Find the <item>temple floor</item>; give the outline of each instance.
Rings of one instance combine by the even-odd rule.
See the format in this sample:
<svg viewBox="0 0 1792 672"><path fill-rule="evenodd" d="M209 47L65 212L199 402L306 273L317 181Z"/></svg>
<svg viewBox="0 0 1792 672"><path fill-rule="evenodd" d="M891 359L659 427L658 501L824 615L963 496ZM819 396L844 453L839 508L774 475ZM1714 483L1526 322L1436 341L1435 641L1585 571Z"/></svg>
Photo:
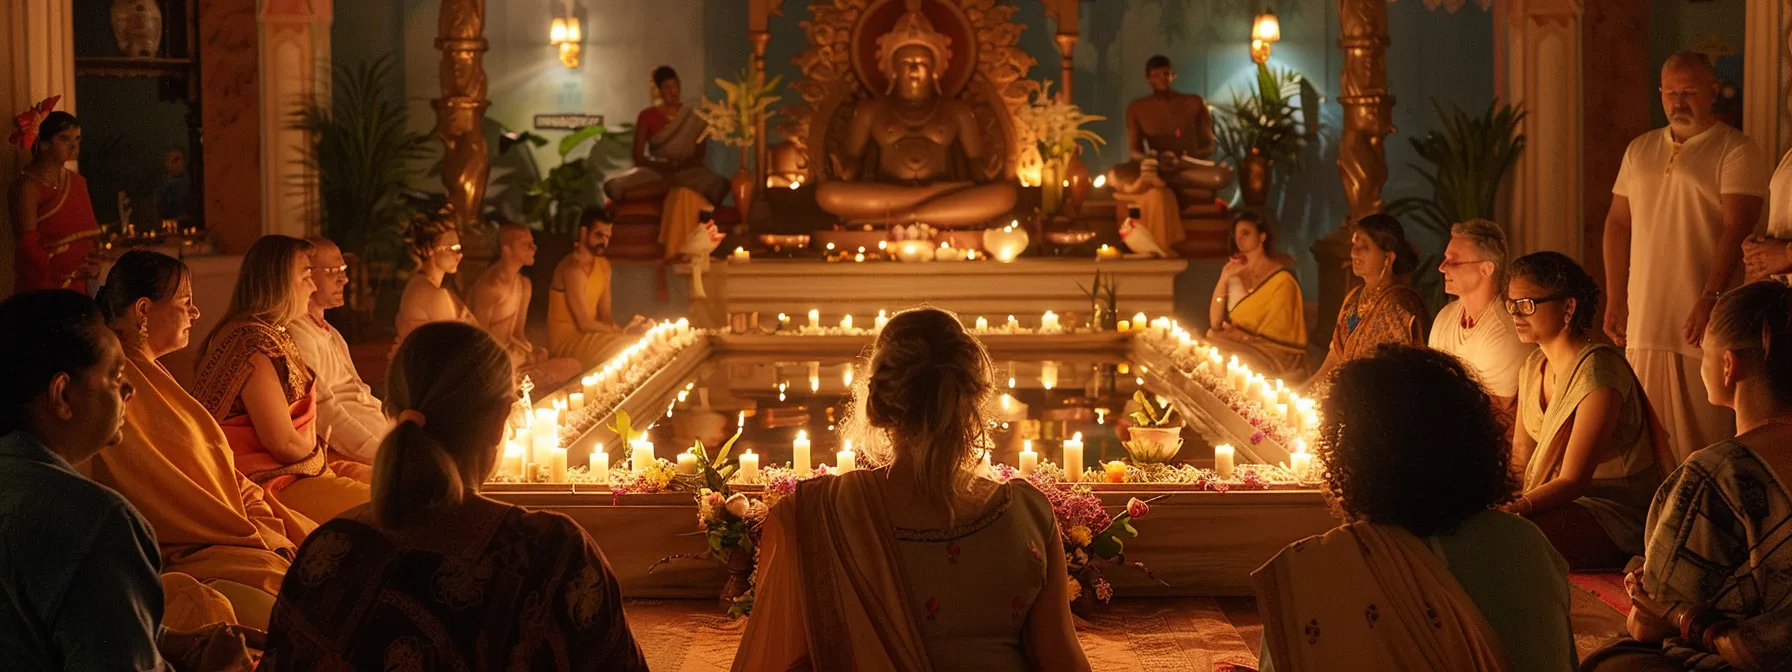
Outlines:
<svg viewBox="0 0 1792 672"><path fill-rule="evenodd" d="M1261 643L1262 627L1254 597L1181 597L1177 598L1119 598L1087 620L1078 619L1078 637L1093 669L1107 672L1158 670L1207 671L1222 665L1255 666ZM704 672L729 669L747 621L728 618L713 600L630 600L625 606L629 622L653 669L680 672ZM1625 618L1593 592L1587 581L1578 581L1572 592L1572 620L1578 652L1583 657L1622 632Z"/></svg>

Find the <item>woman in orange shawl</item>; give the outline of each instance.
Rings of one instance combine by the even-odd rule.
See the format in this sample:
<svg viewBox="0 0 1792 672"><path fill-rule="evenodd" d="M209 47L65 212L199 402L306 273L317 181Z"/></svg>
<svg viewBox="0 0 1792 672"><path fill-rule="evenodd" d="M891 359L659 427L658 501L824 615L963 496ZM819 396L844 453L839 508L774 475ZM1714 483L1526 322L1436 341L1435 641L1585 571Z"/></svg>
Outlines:
<svg viewBox="0 0 1792 672"><path fill-rule="evenodd" d="M179 572L228 599L231 614L211 614L205 622L234 622L265 630L274 599L298 546L315 524L265 496L261 488L237 471L224 431L197 401L182 389L157 358L186 347L198 311L192 304L191 273L181 261L156 252L132 251L121 255L98 294L101 308L126 353L124 376L136 393L126 408L121 442L97 453L85 467L92 479L124 495L155 529L164 572ZM164 579L170 611L180 602L183 588L198 588Z"/></svg>
<svg viewBox="0 0 1792 672"><path fill-rule="evenodd" d="M280 502L315 521L323 522L370 499L368 482L339 476L327 459L324 437L316 435L315 377L284 325L304 317L314 285L310 268L310 243L294 238L272 234L261 238L246 252L229 309L202 345L193 395L221 425L235 456L236 468Z"/></svg>
<svg viewBox="0 0 1792 672"><path fill-rule="evenodd" d="M804 669L877 671L978 670L1089 670L1071 620L1066 562L1051 504L1022 478L1002 484L975 475L987 442L982 411L992 389L988 353L947 312L926 308L903 312L889 321L874 346L867 383L858 389L853 433L865 441L864 455L886 466L807 480L770 511L762 539L755 605L733 665L735 671Z"/></svg>
<svg viewBox="0 0 1792 672"><path fill-rule="evenodd" d="M86 293L89 281L95 279L98 267L88 258L94 250L94 239L100 233L83 176L64 167L78 158L82 130L74 115L52 110L61 97L53 96L17 117L18 130L10 137L14 144L32 153L32 159L11 189L10 202L15 231L15 292L51 288L66 288Z"/></svg>
<svg viewBox="0 0 1792 672"><path fill-rule="evenodd" d="M1347 293L1337 317L1327 357L1308 383L1323 385L1331 371L1344 362L1368 356L1384 343L1426 346L1430 319L1429 310L1418 293L1401 282L1400 278L1414 271L1419 263L1416 251L1407 240L1399 221L1390 216L1377 213L1359 219L1351 229L1351 272L1365 283Z"/></svg>
<svg viewBox="0 0 1792 672"><path fill-rule="evenodd" d="M1319 455L1326 494L1346 523L1328 533L1293 543L1253 574L1264 631L1260 670L1332 670L1573 671L1576 654L1569 619L1570 595L1565 563L1538 529L1523 518L1490 508L1512 497L1518 484L1508 467L1511 449L1506 428L1481 384L1455 356L1423 348L1385 344L1372 355L1342 364L1324 404Z"/></svg>

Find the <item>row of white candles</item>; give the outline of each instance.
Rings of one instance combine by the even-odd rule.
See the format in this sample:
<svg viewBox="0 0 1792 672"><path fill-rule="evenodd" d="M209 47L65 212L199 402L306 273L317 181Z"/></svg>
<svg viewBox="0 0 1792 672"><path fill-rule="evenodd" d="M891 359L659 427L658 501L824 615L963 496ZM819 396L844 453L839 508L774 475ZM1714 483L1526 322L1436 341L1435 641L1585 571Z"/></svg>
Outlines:
<svg viewBox="0 0 1792 672"><path fill-rule="evenodd" d="M1311 475L1313 456L1308 450L1304 439L1294 439L1294 451L1290 453L1289 469L1299 481L1307 481ZM1222 444L1214 448L1215 462L1214 471L1219 478L1230 479L1236 475L1236 449L1229 444Z"/></svg>
<svg viewBox="0 0 1792 672"><path fill-rule="evenodd" d="M1279 379L1271 379L1252 371L1235 356L1227 360L1216 346L1201 343L1168 317L1149 321L1149 336L1154 339L1179 341L1183 347L1195 347L1202 357L1196 370L1217 376L1223 365L1225 373L1220 380L1246 399L1260 402L1271 420L1285 424L1298 435L1317 431L1319 424L1315 400L1301 396ZM1297 478L1304 481L1311 477L1313 455L1309 451L1305 437L1297 437L1292 440L1288 466ZM1232 478L1235 471L1235 449L1229 445L1215 446L1215 472L1222 478ZM1135 316L1134 325L1138 324L1141 316Z"/></svg>

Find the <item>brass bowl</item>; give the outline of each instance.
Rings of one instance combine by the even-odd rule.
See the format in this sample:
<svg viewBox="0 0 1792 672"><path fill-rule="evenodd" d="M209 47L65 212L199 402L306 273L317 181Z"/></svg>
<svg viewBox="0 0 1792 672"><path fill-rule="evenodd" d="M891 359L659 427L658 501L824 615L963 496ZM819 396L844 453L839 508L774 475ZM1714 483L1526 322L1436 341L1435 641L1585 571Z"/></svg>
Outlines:
<svg viewBox="0 0 1792 672"><path fill-rule="evenodd" d="M810 236L806 234L760 234L759 241L762 245L773 248L795 248L800 249L807 248L810 242Z"/></svg>
<svg viewBox="0 0 1792 672"><path fill-rule="evenodd" d="M1055 245L1073 246L1083 244L1093 239L1097 234L1092 231L1059 231L1046 233L1046 237L1049 242Z"/></svg>

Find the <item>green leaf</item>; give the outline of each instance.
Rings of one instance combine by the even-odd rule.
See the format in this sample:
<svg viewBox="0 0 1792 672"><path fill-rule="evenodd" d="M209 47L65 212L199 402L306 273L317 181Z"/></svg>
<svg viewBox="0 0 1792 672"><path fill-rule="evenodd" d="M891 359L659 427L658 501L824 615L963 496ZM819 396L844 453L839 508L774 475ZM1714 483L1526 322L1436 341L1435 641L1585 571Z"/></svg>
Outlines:
<svg viewBox="0 0 1792 672"><path fill-rule="evenodd" d="M562 138L558 146L558 153L563 159L570 154L581 144L589 139L603 137L608 131L602 123L584 127Z"/></svg>

